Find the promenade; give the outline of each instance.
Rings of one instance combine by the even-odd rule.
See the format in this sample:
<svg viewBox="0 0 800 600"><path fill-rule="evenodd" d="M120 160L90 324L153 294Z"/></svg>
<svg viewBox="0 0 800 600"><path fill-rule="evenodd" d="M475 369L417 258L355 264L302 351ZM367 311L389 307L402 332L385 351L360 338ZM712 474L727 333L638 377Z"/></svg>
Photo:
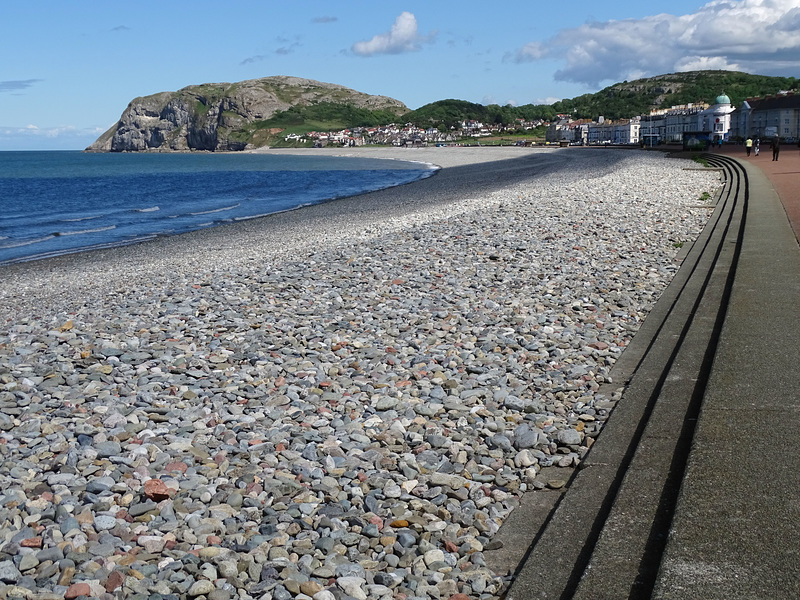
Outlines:
<svg viewBox="0 0 800 600"><path fill-rule="evenodd" d="M796 493L800 452L800 394L795 376L800 358L800 252L796 237L800 229L800 155L796 147L785 145L777 163L768 148L757 157L748 158L734 146L724 152L744 164L749 180L750 192L743 243L730 301L706 394L703 401L687 470L653 598L669 599L797 598L800 594L800 580L796 560L800 530L800 499Z"/></svg>
<svg viewBox="0 0 800 600"><path fill-rule="evenodd" d="M510 600L529 598L592 599L787 599L800 597L800 581L795 558L800 530L800 502L796 489L800 442L800 400L795 375L799 358L800 249L795 235L800 229L800 156L796 147L784 147L777 163L769 151L747 158L743 147L732 146L708 155L711 162L726 173L727 186L716 199L716 211L702 235L684 257L681 269L612 373L616 382L624 382L627 390L605 429L544 525L529 532L532 543L507 596Z"/></svg>
<svg viewBox="0 0 800 600"><path fill-rule="evenodd" d="M735 158L749 165L758 167L767 178L770 184L778 195L796 236L800 239L800 149L794 144L783 144L778 161L772 161L772 153L767 144L762 144L763 148L757 157L753 155L747 157L743 146L723 146L721 154Z"/></svg>

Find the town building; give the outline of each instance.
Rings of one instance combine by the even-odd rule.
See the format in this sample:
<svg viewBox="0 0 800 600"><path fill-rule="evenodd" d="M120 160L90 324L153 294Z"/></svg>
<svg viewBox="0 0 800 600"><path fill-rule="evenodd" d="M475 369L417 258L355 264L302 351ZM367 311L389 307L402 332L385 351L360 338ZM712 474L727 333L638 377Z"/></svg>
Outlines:
<svg viewBox="0 0 800 600"><path fill-rule="evenodd" d="M767 96L763 98L749 98L732 114L732 133L739 139L744 139L749 137L766 139L778 136L791 143L797 142L800 138L800 95L792 93L785 93L775 96Z"/></svg>
<svg viewBox="0 0 800 600"><path fill-rule="evenodd" d="M645 146L652 146L663 142L668 143L681 143L687 133L704 133L710 142L715 142L728 139L731 127L731 115L734 111L729 97L722 93L711 106L705 103L693 103L675 106L665 109L654 110L648 115L642 116L641 129L641 138Z"/></svg>
<svg viewBox="0 0 800 600"><path fill-rule="evenodd" d="M642 115L640 123L640 136L641 144L647 147L651 147L662 143L666 138L666 111L654 111L647 115Z"/></svg>
<svg viewBox="0 0 800 600"><path fill-rule="evenodd" d="M624 145L638 144L640 140L641 122L641 118L637 117L630 119L624 119L616 121L607 121L601 116L596 123L589 123L587 130L587 141L589 145L605 144Z"/></svg>
<svg viewBox="0 0 800 600"><path fill-rule="evenodd" d="M710 107L705 103L695 104L691 103L686 105L674 106L667 110L663 111L664 121L664 141L668 143L680 143L683 141L684 133L695 132L702 129L698 124L698 118L701 113Z"/></svg>
<svg viewBox="0 0 800 600"><path fill-rule="evenodd" d="M546 131L545 136L546 141L550 143L556 143L563 140L574 141L572 132L570 125L573 121L569 115L557 115L556 119L551 122Z"/></svg>
<svg viewBox="0 0 800 600"><path fill-rule="evenodd" d="M730 98L724 94L720 94L715 100L715 104L698 114L698 127L697 131L708 132L711 134L709 138L711 142L715 142L728 139L731 126L731 115L735 110L731 103Z"/></svg>

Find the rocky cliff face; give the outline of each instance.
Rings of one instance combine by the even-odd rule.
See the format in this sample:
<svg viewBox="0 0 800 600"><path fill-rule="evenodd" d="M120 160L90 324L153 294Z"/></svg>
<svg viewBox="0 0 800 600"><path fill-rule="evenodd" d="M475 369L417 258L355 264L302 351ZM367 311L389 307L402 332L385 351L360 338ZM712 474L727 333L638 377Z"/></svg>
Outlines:
<svg viewBox="0 0 800 600"><path fill-rule="evenodd" d="M252 134L254 125L292 107L320 103L348 104L372 110L389 110L399 115L409 111L402 102L383 96L373 96L340 86L301 78L278 76L231 83L207 84L187 87L175 92L165 92L134 99L128 106L118 122L87 148L88 151L111 152L156 150L163 151L199 150L212 151L237 151L258 145Z"/></svg>

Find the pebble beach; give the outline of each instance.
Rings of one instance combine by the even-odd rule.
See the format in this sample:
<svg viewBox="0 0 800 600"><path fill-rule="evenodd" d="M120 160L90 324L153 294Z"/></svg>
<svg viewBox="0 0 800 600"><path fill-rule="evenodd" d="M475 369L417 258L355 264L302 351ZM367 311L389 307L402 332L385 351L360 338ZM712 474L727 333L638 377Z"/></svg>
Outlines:
<svg viewBox="0 0 800 600"><path fill-rule="evenodd" d="M567 481L546 473L577 468L623 395L613 378L613 366L679 267L681 253L699 234L713 209L705 198L720 186L719 173L658 152L603 149L459 148L390 149L362 148L340 154L424 162L442 167L435 176L412 184L144 244L0 267L0 596L12 598L347 600L493 600L502 597L510 575L491 570L487 557L499 544L495 535L525 494L545 493Z"/></svg>

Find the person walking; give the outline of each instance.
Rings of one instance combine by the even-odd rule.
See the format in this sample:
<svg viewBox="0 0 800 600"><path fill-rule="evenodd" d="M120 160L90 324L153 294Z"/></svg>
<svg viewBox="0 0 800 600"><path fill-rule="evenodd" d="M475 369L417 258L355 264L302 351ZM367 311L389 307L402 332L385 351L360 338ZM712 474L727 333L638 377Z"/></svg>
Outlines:
<svg viewBox="0 0 800 600"><path fill-rule="evenodd" d="M758 156L760 151L760 138L756 138L754 145L754 152L755 156Z"/></svg>
<svg viewBox="0 0 800 600"><path fill-rule="evenodd" d="M773 156L773 161L778 161L779 157L780 149L780 139L777 135L772 139L771 145Z"/></svg>
<svg viewBox="0 0 800 600"><path fill-rule="evenodd" d="M748 137L745 143L746 149L746 155L748 158L751 154L751 150L753 145L753 141L752 139Z"/></svg>

